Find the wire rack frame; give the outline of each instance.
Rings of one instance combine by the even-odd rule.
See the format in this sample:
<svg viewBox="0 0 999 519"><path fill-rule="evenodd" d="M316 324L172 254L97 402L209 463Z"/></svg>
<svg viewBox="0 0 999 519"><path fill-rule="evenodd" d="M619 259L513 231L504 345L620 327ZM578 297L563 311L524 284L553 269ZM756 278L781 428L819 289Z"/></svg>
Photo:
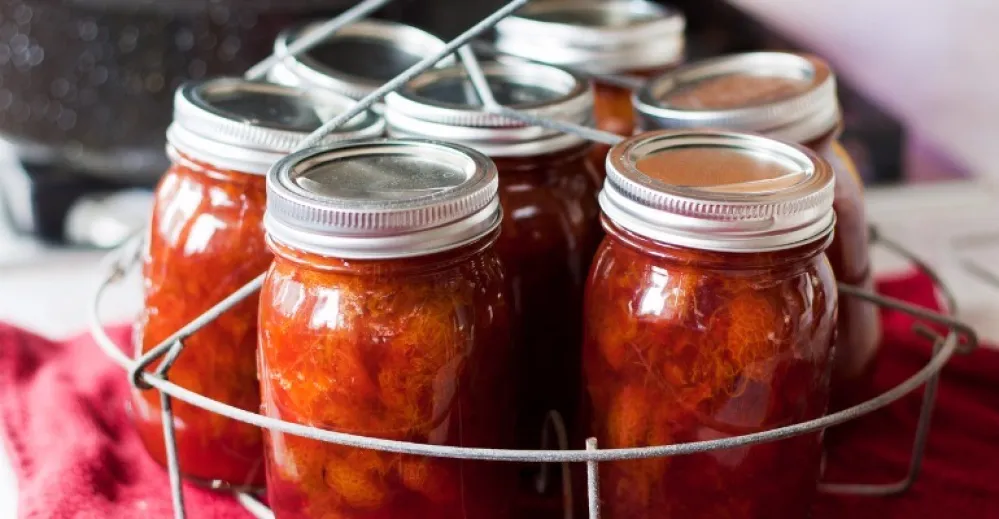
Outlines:
<svg viewBox="0 0 999 519"><path fill-rule="evenodd" d="M107 334L100 317L101 302L107 289L122 280L137 265L143 242L138 234L108 254L89 311L91 334L104 353L129 373L130 383L141 390L159 390L174 515L179 519L186 517L175 438L172 399L176 398L203 409L259 427L346 446L422 456L514 462L532 462L541 464L537 485L540 490L547 485L548 464L560 463L564 472L572 462L586 463L588 516L592 519L600 519L599 462L689 454L775 441L828 428L882 408L926 384L907 475L893 484L820 484L820 489L834 494L887 495L906 491L918 477L927 439L940 371L955 353L971 352L979 342L971 327L949 315L956 310L955 299L933 270L903 247L872 229L872 243L878 243L905 257L932 278L946 302L948 314L938 313L845 284L839 284L840 294L903 312L921 320L945 327L948 333L940 335L924 324L914 324L915 331L934 343L934 354L927 364L911 377L877 397L847 409L814 420L745 435L698 442L630 448L599 449L595 438L586 439L584 450L569 450L564 424L557 412L551 411L542 434L542 450L516 450L441 446L354 435L278 420L221 403L169 382L169 370L184 348L184 340L262 287L263 274L222 300L137 359L129 358ZM300 143L298 150L312 146L335 129L450 54L457 52L467 70L485 111L534 125L574 134L596 142L615 144L624 137L592 128L538 117L499 104L493 97L470 44L473 39L529 1L513 0L451 41L439 51L423 59L323 125ZM391 0L364 0L338 17L319 25L280 55L271 56L246 72L247 79L260 78L271 66L324 40L338 29L375 11ZM236 497L251 514L263 518L274 517L270 510L251 494L237 493ZM573 517L571 478L564 477L562 489L566 519ZM551 442L552 433L559 449L545 449ZM622 76L616 84L628 85L634 82Z"/></svg>

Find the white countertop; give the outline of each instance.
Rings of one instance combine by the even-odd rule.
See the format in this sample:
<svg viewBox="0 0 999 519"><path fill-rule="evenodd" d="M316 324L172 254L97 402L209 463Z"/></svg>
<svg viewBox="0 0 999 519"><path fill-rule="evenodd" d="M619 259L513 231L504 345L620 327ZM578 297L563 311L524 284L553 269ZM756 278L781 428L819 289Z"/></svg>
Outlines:
<svg viewBox="0 0 999 519"><path fill-rule="evenodd" d="M999 279L999 189L972 181L870 190L868 194L869 219L878 225L883 233L906 245L932 265L957 294L960 316L971 323L985 338L999 340L999 289L970 274L961 263L970 261L993 272ZM72 251L49 248L28 240L16 238L0 226L0 320L19 325L48 337L58 339L82 332L86 326L87 304L99 275L100 252ZM103 307L106 322L124 322L131 318L139 303L137 283L132 281L130 290L112 291ZM14 481L4 454L0 448L0 517L14 517L16 502ZM906 263L879 249L874 252L875 269L880 275L905 270ZM954 244L973 240L982 243L974 248L955 248Z"/></svg>

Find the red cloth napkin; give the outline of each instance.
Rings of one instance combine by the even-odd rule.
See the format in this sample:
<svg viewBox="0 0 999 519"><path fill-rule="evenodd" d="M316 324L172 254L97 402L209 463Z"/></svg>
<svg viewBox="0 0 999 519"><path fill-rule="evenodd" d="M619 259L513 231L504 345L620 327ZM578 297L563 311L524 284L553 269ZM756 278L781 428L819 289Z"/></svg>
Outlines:
<svg viewBox="0 0 999 519"><path fill-rule="evenodd" d="M914 486L905 494L886 498L823 496L816 508L815 519L902 519L999 518L999 352L982 348L970 355L956 355L943 370L922 471ZM922 393L921 388L883 409L827 431L827 458L826 479L833 482L866 483L890 483L900 480L907 472ZM871 387L857 389L861 397L869 398L895 386L924 366L932 354L932 344L911 332L912 318L900 312L882 310L884 341L875 365ZM939 310L940 306L931 281L921 274L880 281L877 290L883 294Z"/></svg>
<svg viewBox="0 0 999 519"><path fill-rule="evenodd" d="M166 472L146 455L122 408L129 390L124 372L104 357L87 335L59 344L6 325L0 325L0 435L14 463L19 485L19 515L34 519L93 518L132 518L155 519L172 517ZM816 507L815 519L999 518L999 352L982 350L971 355L955 358L944 371L923 471L915 486L903 496L886 498L823 496ZM827 480L846 482L891 482L905 475L922 392L917 392L874 414L829 431ZM896 312L884 311L886 338L869 387L857 388L858 394L870 396L893 386L917 371L930 357L931 345L910 332L911 318ZM246 518L250 516L230 497L188 485L185 489L187 509L191 518ZM938 307L931 283L923 276L914 275L879 283L880 292L934 308ZM117 329L113 335L120 344L128 343L127 329Z"/></svg>
<svg viewBox="0 0 999 519"><path fill-rule="evenodd" d="M0 323L0 441L10 454L18 482L18 515L24 519L173 518L167 472L147 455L124 410L129 388L124 371L107 359L87 335L63 343L55 342ZM185 489L186 506L190 518L245 519L250 515L231 497L188 485ZM128 344L128 328L117 328L111 336L120 344Z"/></svg>

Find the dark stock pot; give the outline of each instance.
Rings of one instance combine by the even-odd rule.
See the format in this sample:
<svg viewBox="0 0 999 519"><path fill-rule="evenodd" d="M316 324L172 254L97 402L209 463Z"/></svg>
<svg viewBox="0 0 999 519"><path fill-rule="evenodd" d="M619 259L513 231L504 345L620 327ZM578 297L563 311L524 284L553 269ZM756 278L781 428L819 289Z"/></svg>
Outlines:
<svg viewBox="0 0 999 519"><path fill-rule="evenodd" d="M164 134L170 119L174 89L185 80L220 75L238 75L271 52L275 35L286 26L310 19L332 16L356 2L349 0L3 0L0 4L0 137L12 143L22 162L61 166L80 173L139 183L150 182L165 169Z"/></svg>

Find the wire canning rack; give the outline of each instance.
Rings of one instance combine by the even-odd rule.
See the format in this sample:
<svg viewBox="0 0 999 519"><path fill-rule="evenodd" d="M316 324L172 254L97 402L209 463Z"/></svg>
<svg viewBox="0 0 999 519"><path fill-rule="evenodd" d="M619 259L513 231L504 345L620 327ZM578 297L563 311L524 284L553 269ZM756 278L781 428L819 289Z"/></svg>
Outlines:
<svg viewBox="0 0 999 519"><path fill-rule="evenodd" d="M909 314L920 321L940 325L948 331L942 336L923 323L914 324L915 331L934 343L934 355L922 369L896 387L864 403L818 419L746 435L688 443L631 448L599 449L595 438L588 438L582 450L569 449L565 427L556 411L550 413L542 434L542 447L558 447L550 450L516 450L473 448L430 445L347 434L274 419L233 407L193 392L169 382L169 370L184 349L184 340L262 287L263 274L231 294L136 360L125 355L106 333L100 317L100 305L107 288L121 281L137 264L143 241L139 234L109 253L89 310L90 331L103 352L129 373L130 381L136 388L160 392L165 443L175 518L186 518L175 440L172 402L174 398L226 417L273 430L346 446L433 457L540 463L538 488L545 488L550 464L559 463L566 476L570 462L587 464L588 518L600 519L599 462L681 455L769 442L816 431L848 421L881 408L925 385L908 472L901 480L891 484L821 484L820 489L830 493L864 495L889 495L906 491L919 475L941 370L955 353L968 353L978 346L977 336L969 326L951 316L955 310L955 298L928 266L900 245L872 230L872 244L880 244L908 259L933 279L947 306L947 314L938 313L848 285L839 284L839 293ZM440 51L425 58L356 103L351 109L329 120L300 144L299 149L308 147L448 55L458 53L486 110L534 125L579 135L587 139L612 145L624 139L620 135L549 119L539 118L496 103L470 45L472 40L529 1L513 0L445 45ZM271 66L324 40L337 30L387 4L391 0L365 0L296 41L281 55L273 55L247 71L246 78L260 79ZM272 512L252 495L240 493L235 496L255 517L272 518ZM571 478L562 478L565 518L573 518ZM617 84L634 84L625 76ZM147 372L158 359L161 363Z"/></svg>

